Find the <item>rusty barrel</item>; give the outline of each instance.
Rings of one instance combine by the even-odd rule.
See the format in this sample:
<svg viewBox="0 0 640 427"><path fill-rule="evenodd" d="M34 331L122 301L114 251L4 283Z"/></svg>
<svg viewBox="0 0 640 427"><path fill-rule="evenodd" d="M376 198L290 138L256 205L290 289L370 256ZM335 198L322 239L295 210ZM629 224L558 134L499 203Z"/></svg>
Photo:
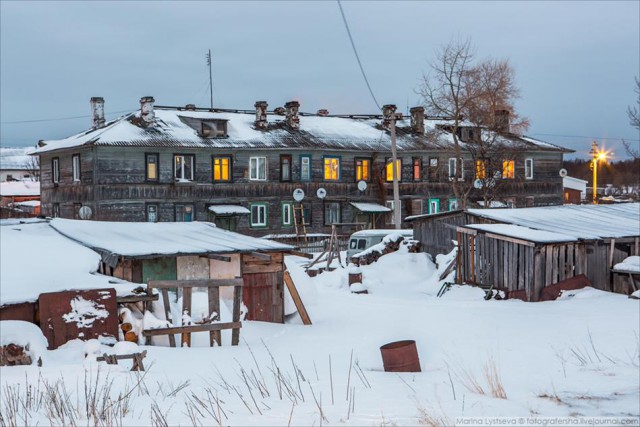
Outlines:
<svg viewBox="0 0 640 427"><path fill-rule="evenodd" d="M380 347L385 372L421 372L418 354L416 344L414 340L404 340L386 344Z"/></svg>

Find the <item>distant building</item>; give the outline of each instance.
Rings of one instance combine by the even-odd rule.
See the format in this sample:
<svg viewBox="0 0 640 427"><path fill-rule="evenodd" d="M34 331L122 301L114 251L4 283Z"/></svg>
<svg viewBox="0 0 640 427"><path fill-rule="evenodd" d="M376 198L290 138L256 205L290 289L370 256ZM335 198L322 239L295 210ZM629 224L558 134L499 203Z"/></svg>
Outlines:
<svg viewBox="0 0 640 427"><path fill-rule="evenodd" d="M463 150L462 158L455 158L450 120L426 117L423 107L412 107L409 118L395 112L395 106L386 106L382 115L330 115L325 109L313 114L299 112L299 102L292 101L269 112L264 101L255 102L255 110L203 109L190 104L184 107L159 107L151 96L140 99L140 109L110 122L105 122L103 98L92 98L92 128L62 140L40 141L38 150L42 167L42 206L44 215L78 219L81 207L87 206L93 220L108 221L211 221L222 227L254 235L294 233L294 227L304 219L307 233L329 233L333 223L365 223L374 228L391 227L393 171L389 125L395 114L402 217L458 209L458 201L453 194L451 182L461 168L464 181L471 184L484 169L473 156L478 128L458 128ZM500 201L512 206L534 206L562 204L562 181L558 174L566 149L532 138L510 133L507 115L506 124L499 136L502 143L518 153L517 157L496 159L505 173L494 176L501 189ZM304 191L301 211L292 193L299 189ZM469 200L474 202L482 199L480 190L472 189Z"/></svg>
<svg viewBox="0 0 640 427"><path fill-rule="evenodd" d="M586 199L587 183L588 181L568 176L563 178L563 182L564 204L579 204Z"/></svg>
<svg viewBox="0 0 640 427"><path fill-rule="evenodd" d="M26 153L34 150L32 147L24 148L10 148L0 147L0 182L28 180L38 180L38 176L37 157L30 156Z"/></svg>
<svg viewBox="0 0 640 427"><path fill-rule="evenodd" d="M24 181L16 181L0 182L0 218L17 218L38 216L40 213L40 183L32 181L26 180Z"/></svg>

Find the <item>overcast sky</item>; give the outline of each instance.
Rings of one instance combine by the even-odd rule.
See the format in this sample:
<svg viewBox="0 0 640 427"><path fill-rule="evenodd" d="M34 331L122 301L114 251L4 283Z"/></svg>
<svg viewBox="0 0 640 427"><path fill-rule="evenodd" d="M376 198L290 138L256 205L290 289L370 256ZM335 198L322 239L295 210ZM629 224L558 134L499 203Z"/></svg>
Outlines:
<svg viewBox="0 0 640 427"><path fill-rule="evenodd" d="M1 1L1 80L0 84L1 146L32 146L40 139L62 138L89 128L90 118L18 123L13 122L88 116L90 96L103 96L108 119L138 108L140 96L154 95L157 105L186 105L209 106L208 70L204 57L209 48L213 54L214 106L252 110L255 100L267 100L271 109L293 99L300 101L302 111L313 112L324 107L332 113L378 113L361 76L336 1L237 2L101 2L85 1L53 2ZM575 156L586 157L593 138L613 149L617 158L624 157L620 137L639 145L640 133L629 125L626 109L637 102L633 79L640 74L640 1L614 2L519 2L355 2L343 1L344 11L375 96L381 104L396 103L402 111L421 102L416 90L437 49L454 38L471 38L478 58L508 58L514 69L522 97L516 105L520 113L530 119L529 135L576 150Z"/></svg>

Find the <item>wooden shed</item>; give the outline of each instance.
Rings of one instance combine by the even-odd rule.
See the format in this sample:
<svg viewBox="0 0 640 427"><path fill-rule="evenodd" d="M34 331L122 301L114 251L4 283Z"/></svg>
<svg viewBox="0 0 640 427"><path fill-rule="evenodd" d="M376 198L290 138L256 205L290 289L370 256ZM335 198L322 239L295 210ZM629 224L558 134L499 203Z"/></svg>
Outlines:
<svg viewBox="0 0 640 427"><path fill-rule="evenodd" d="M246 319L279 323L284 323L283 273L284 269L284 254L291 251L294 247L268 240L251 237L218 228L214 224L202 222L180 223L125 223L55 219L51 221L51 226L64 235L98 252L102 257L99 272L137 283L146 283L150 280L230 279L243 277L243 301L248 310Z"/></svg>
<svg viewBox="0 0 640 427"><path fill-rule="evenodd" d="M464 211L459 210L406 217L405 221L410 223L414 231L413 238L421 242L423 251L433 256L450 252L455 247L454 243L458 226L465 224Z"/></svg>
<svg viewBox="0 0 640 427"><path fill-rule="evenodd" d="M459 247L457 262L457 282L489 286L507 291L508 295L530 301L538 301L544 287L581 274L585 275L596 289L621 293L631 293L628 284L612 273L613 266L629 256L640 254L640 203L619 205L556 206L539 208L470 210L465 212L465 224L456 228Z"/></svg>

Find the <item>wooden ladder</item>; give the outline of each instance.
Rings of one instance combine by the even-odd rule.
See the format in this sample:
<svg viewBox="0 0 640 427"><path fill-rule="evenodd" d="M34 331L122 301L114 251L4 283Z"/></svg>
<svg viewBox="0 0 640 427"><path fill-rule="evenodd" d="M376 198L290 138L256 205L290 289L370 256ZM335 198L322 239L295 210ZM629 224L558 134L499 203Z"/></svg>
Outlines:
<svg viewBox="0 0 640 427"><path fill-rule="evenodd" d="M300 244L301 237L304 238L304 242L308 243L306 227L306 223L304 215L304 208L301 202L298 206L294 205L293 207L294 219L294 225L296 237L296 243Z"/></svg>

